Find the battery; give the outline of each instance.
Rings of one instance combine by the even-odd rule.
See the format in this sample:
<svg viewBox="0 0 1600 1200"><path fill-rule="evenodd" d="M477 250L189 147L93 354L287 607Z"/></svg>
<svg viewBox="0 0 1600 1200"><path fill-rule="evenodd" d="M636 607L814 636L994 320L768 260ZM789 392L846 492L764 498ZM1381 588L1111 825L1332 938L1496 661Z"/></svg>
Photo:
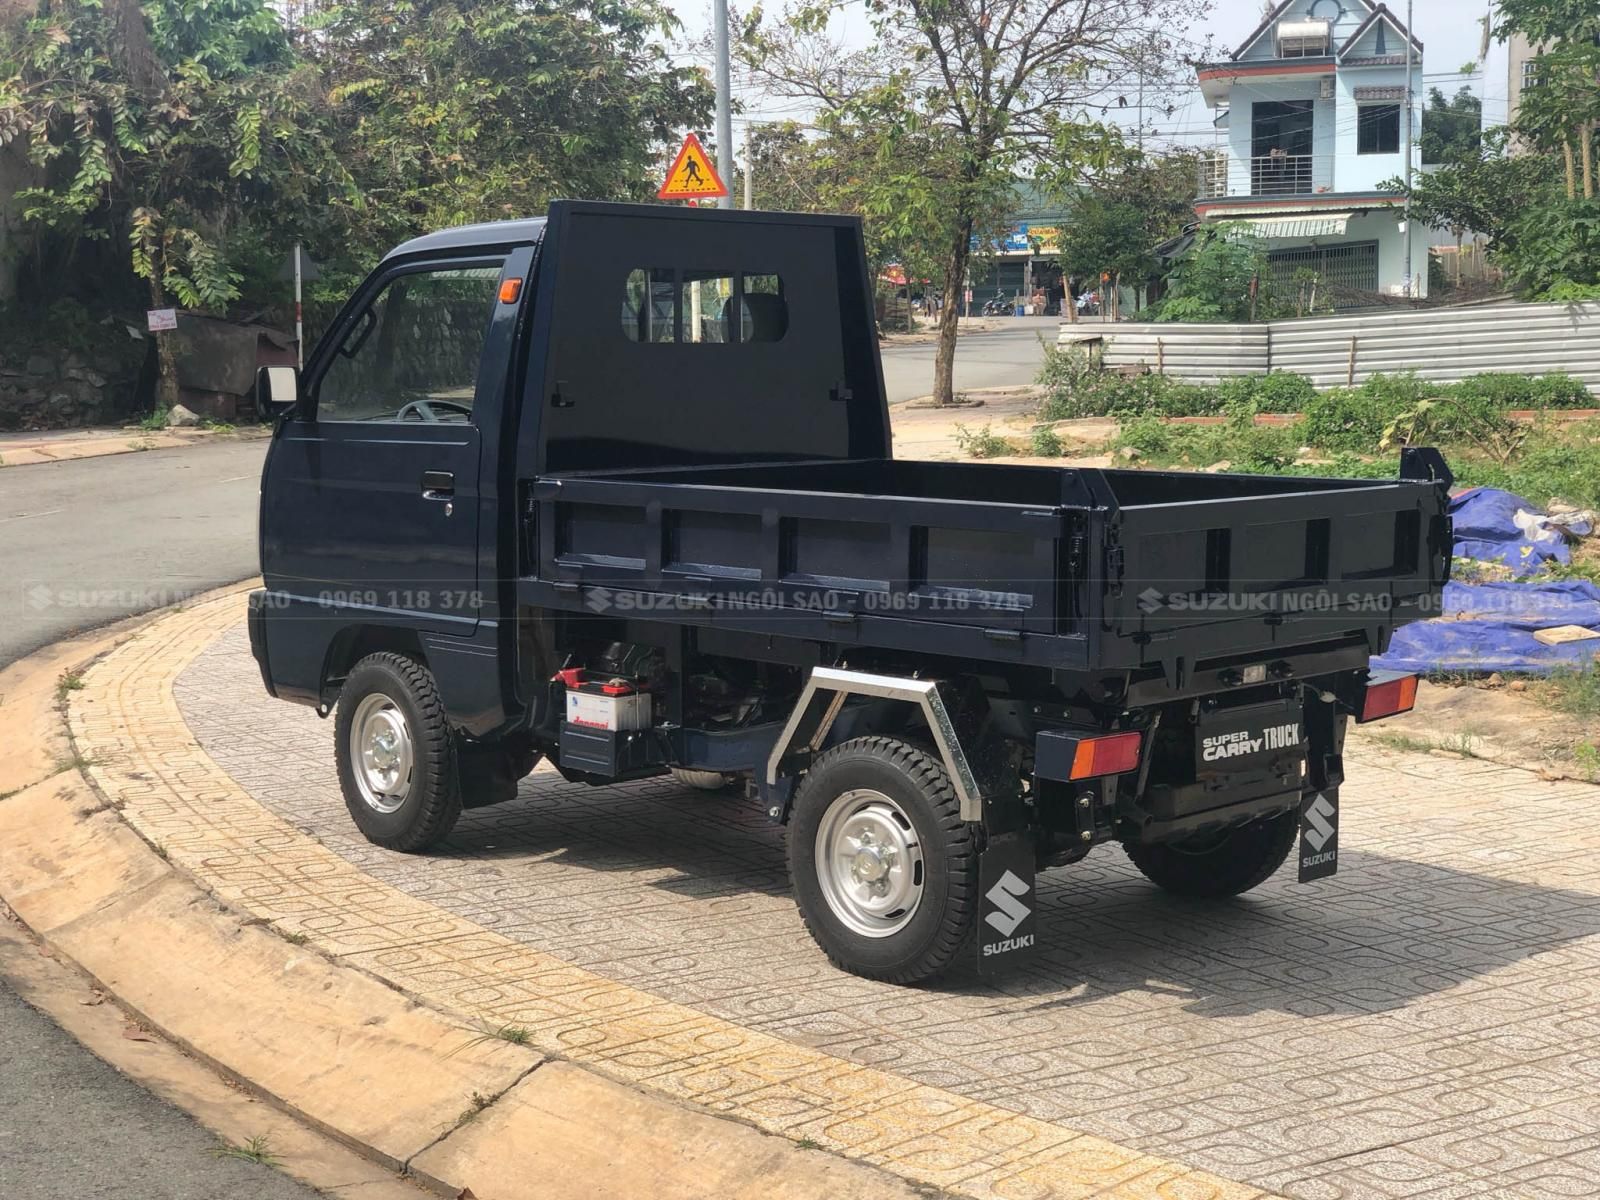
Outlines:
<svg viewBox="0 0 1600 1200"><path fill-rule="evenodd" d="M651 723L651 696L628 679L591 677L580 669L568 669L559 673L558 677L566 686L566 720L576 726L609 731L633 731L650 728Z"/></svg>

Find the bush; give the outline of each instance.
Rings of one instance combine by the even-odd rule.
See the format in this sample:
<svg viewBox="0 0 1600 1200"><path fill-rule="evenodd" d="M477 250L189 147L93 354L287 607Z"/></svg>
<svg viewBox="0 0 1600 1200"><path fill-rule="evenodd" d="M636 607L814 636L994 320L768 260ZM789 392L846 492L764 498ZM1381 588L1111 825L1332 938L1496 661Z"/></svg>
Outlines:
<svg viewBox="0 0 1600 1200"><path fill-rule="evenodd" d="M1061 457L1065 449L1061 439L1049 426L1041 426L1033 431L1030 441L1030 453L1036 457Z"/></svg>
<svg viewBox="0 0 1600 1200"><path fill-rule="evenodd" d="M1580 381L1564 373L1555 373L1539 377L1523 375L1490 373L1472 376L1446 389L1450 396L1461 399L1479 400L1503 409L1567 409L1592 407L1595 402L1587 387Z"/></svg>
<svg viewBox="0 0 1600 1200"><path fill-rule="evenodd" d="M957 423L955 438L959 450L968 458L983 459L1010 455L1014 453L1013 447L1002 437L994 433L990 425L986 424L980 429L974 430Z"/></svg>

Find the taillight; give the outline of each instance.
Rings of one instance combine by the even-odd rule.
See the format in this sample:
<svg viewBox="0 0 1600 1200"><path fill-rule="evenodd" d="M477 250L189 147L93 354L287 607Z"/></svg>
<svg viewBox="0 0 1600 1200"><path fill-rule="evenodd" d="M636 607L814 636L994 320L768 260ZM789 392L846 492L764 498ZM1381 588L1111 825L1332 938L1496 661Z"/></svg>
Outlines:
<svg viewBox="0 0 1600 1200"><path fill-rule="evenodd" d="M1364 723L1411 711L1415 705L1418 682L1416 674L1394 677L1383 677L1370 681L1367 687L1359 722Z"/></svg>
<svg viewBox="0 0 1600 1200"><path fill-rule="evenodd" d="M1072 781L1122 773L1136 769L1140 759L1141 733L1136 731L1084 739L1077 744L1069 776Z"/></svg>

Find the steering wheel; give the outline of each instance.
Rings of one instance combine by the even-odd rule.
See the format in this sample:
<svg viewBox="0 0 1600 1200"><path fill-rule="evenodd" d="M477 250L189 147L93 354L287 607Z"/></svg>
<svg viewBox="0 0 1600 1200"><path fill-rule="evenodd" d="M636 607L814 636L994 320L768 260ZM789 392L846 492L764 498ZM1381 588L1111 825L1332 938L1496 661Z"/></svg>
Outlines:
<svg viewBox="0 0 1600 1200"><path fill-rule="evenodd" d="M410 401L398 411L396 419L402 421L413 418L427 422L438 423L440 419L435 410L439 409L448 410L470 418L472 412L471 407L453 401L438 399Z"/></svg>

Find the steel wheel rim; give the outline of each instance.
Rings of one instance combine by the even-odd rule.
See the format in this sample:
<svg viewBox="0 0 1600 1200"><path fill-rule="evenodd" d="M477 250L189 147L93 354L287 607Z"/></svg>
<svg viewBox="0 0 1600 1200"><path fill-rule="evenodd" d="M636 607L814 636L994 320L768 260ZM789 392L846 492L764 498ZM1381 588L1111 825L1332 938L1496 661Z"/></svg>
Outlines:
<svg viewBox="0 0 1600 1200"><path fill-rule="evenodd" d="M413 740L404 714L394 700L382 693L374 693L362 698L350 725L350 755L356 784L364 802L375 811L384 814L394 813L404 804L410 793L414 761Z"/></svg>
<svg viewBox="0 0 1600 1200"><path fill-rule="evenodd" d="M886 794L870 789L854 789L835 797L821 819L814 847L815 865L823 896L834 916L852 932L871 938L889 937L901 931L913 919L922 899L925 883L923 856L916 829L904 809Z"/></svg>

